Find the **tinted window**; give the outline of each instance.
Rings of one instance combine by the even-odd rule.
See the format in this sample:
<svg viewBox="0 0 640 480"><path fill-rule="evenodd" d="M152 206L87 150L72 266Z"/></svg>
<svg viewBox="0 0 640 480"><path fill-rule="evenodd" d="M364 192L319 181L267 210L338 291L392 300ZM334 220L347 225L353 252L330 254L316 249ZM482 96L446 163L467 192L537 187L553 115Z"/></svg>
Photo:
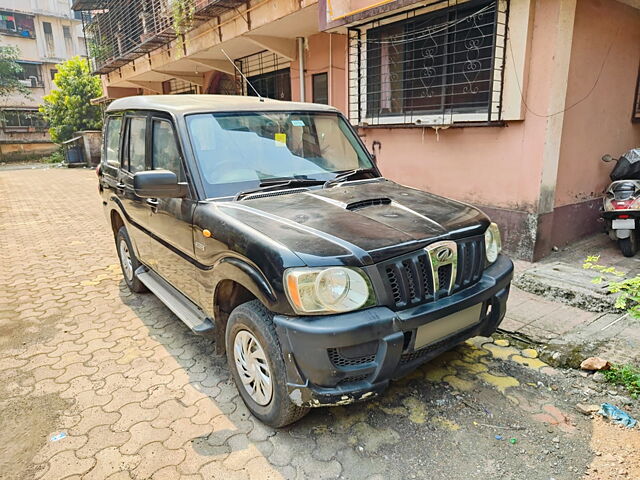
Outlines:
<svg viewBox="0 0 640 480"><path fill-rule="evenodd" d="M119 154L120 150L120 138L122 121L122 117L110 117L107 126L106 134L105 157L105 161L108 165L118 168L120 164Z"/></svg>
<svg viewBox="0 0 640 480"><path fill-rule="evenodd" d="M128 148L129 170L132 174L146 169L145 162L146 125L146 118L131 118L129 121L129 139Z"/></svg>
<svg viewBox="0 0 640 480"><path fill-rule="evenodd" d="M153 134L152 157L152 169L165 169L174 172L178 177L179 181L183 181L184 177L182 170L180 157L172 126L170 122L163 120L153 120Z"/></svg>

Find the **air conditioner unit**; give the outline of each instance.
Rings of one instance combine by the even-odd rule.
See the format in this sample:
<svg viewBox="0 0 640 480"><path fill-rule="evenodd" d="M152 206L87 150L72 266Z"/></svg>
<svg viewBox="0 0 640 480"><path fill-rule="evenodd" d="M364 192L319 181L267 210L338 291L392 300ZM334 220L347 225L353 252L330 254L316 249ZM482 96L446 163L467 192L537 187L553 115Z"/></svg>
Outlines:
<svg viewBox="0 0 640 480"><path fill-rule="evenodd" d="M31 87L32 85L32 83L30 79L27 79L23 80L22 79L18 81L24 86Z"/></svg>

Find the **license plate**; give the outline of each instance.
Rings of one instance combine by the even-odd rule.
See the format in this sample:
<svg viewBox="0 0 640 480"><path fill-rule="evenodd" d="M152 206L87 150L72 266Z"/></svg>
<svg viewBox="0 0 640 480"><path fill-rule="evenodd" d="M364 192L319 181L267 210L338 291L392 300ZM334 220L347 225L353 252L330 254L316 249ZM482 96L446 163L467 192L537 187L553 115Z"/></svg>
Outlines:
<svg viewBox="0 0 640 480"><path fill-rule="evenodd" d="M447 316L424 325L418 328L416 333L415 350L427 345L433 343L457 332L465 329L479 323L482 306L482 304L478 304L474 306Z"/></svg>
<svg viewBox="0 0 640 480"><path fill-rule="evenodd" d="M613 220L612 221L612 229L634 229L635 227L635 220L633 219L615 219Z"/></svg>

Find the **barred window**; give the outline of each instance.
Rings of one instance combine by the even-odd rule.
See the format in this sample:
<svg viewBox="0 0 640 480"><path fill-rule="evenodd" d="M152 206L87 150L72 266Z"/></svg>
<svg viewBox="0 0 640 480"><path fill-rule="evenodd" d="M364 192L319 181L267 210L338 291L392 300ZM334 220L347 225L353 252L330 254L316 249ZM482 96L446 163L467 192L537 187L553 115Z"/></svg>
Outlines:
<svg viewBox="0 0 640 480"><path fill-rule="evenodd" d="M427 8L403 13L350 30L350 116L353 123L382 124L407 123L448 124L460 121L486 121L499 120L506 16L506 2L502 0L478 0L463 2L435 10Z"/></svg>
<svg viewBox="0 0 640 480"><path fill-rule="evenodd" d="M280 100L291 100L290 62L286 59L274 53L264 51L241 58L235 60L236 66L247 78L251 85L247 85L243 78L236 75L236 82L240 87L238 93L244 95L255 96L257 91L260 96Z"/></svg>
<svg viewBox="0 0 640 480"><path fill-rule="evenodd" d="M49 126L38 111L34 109L5 109L0 111L0 123L4 130L19 131L40 131L45 130Z"/></svg>

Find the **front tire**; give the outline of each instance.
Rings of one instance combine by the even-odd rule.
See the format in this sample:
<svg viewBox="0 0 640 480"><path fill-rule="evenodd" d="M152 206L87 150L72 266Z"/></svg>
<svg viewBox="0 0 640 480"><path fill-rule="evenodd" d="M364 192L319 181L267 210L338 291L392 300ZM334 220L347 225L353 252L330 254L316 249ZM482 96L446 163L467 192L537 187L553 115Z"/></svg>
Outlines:
<svg viewBox="0 0 640 480"><path fill-rule="evenodd" d="M632 257L636 255L637 249L637 239L636 235L635 230L631 231L631 232L629 237L622 239L618 239L618 245L622 253L626 257Z"/></svg>
<svg viewBox="0 0 640 480"><path fill-rule="evenodd" d="M245 404L252 414L265 424L275 428L281 427L295 422L308 413L309 409L293 404L289 398L286 383L286 371L282 353L276 333L271 314L259 301L255 300L240 305L233 310L228 320L225 338L228 364L237 388Z"/></svg>
<svg viewBox="0 0 640 480"><path fill-rule="evenodd" d="M148 291L145 285L136 277L135 272L140 265L141 265L134 253L130 239L126 229L123 225L119 230L116 236L116 247L124 279L129 289L135 293L143 293Z"/></svg>

